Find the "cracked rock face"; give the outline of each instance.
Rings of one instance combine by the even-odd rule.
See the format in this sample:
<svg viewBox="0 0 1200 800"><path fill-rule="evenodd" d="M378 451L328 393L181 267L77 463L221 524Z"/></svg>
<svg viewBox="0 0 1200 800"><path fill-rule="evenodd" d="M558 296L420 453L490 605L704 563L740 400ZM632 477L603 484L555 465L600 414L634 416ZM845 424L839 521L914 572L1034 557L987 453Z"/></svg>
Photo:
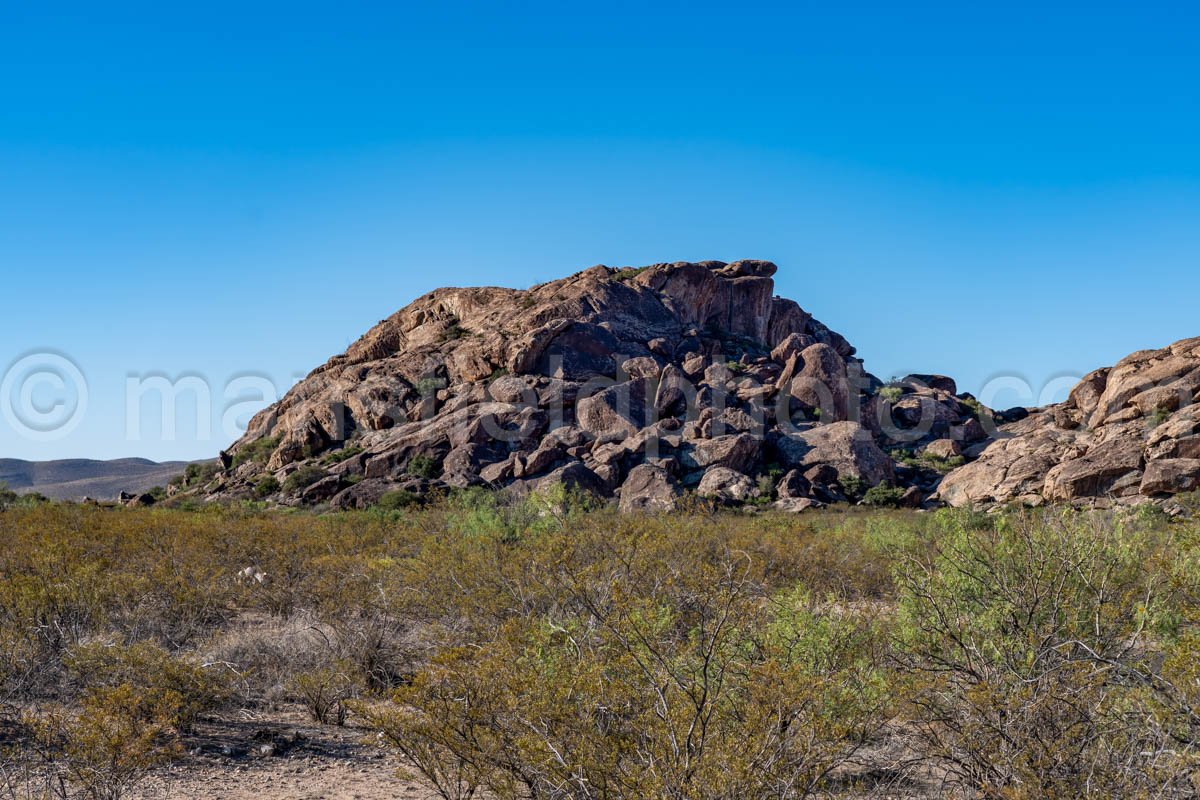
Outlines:
<svg viewBox="0 0 1200 800"><path fill-rule="evenodd" d="M944 376L911 376L888 388L865 371L851 344L792 301L775 296L772 262L748 261L655 264L641 269L597 267L528 289L446 288L425 295L371 329L342 355L335 356L252 420L245 436L222 455L223 472L203 492L215 501L267 494L279 503L362 507L394 491L418 497L428 492L479 485L525 492L557 481L612 499L629 511L669 511L683 492L701 490L732 502L785 499L789 508L807 508L883 482L911 488L918 501L936 490L943 473L919 460L927 446L939 465L969 458L987 440L986 416ZM1151 398L1097 390L1090 412L1127 402L1151 403ZM1063 486L1083 486L1088 479L1064 475Z"/></svg>
<svg viewBox="0 0 1200 800"><path fill-rule="evenodd" d="M975 461L950 473L939 487L939 497L954 507L1013 501L1035 504L1050 501L1104 507L1164 500L1200 486L1200 378L1200 338L1192 338L1159 350L1137 351L1110 368L1097 370L1084 377L1063 403L1037 410L1025 419L1001 428L999 437Z"/></svg>

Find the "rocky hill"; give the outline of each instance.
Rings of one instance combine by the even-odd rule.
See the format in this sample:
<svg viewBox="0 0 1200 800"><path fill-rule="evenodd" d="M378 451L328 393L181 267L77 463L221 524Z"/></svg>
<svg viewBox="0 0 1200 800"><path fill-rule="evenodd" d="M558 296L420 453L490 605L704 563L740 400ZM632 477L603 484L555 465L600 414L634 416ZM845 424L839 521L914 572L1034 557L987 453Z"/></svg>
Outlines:
<svg viewBox="0 0 1200 800"><path fill-rule="evenodd" d="M1200 488L1200 362L1200 338L1186 339L1163 349L1136 352L1109 368L1097 370L1084 377L1063 403L1032 411L1027 418L1001 428L997 440L984 449L978 460L951 473L940 486L939 497L954 507L1013 502L1037 505L1047 501L1104 507L1139 504L1151 501L1168 504L1171 497Z"/></svg>
<svg viewBox="0 0 1200 800"><path fill-rule="evenodd" d="M452 487L482 485L522 492L560 482L619 502L625 510L672 508L684 490L729 503L750 502L794 510L859 496L881 485L872 497L919 506L936 490L944 472L976 455L987 443L991 414L943 376L911 376L887 386L865 371L851 344L792 301L774 296L775 265L764 261L712 262L616 269L600 266L531 289L452 288L433 291L375 326L348 350L311 373L276 404L254 417L245 436L221 456L222 470L198 493L214 500L260 497L284 504L327 504L341 508L406 501Z"/></svg>

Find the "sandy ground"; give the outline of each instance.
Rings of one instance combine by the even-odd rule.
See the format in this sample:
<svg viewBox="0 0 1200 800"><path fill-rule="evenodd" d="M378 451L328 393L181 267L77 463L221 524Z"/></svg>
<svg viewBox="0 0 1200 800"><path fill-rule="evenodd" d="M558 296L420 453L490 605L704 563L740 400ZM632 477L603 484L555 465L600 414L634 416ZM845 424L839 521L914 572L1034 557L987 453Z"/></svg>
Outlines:
<svg viewBox="0 0 1200 800"><path fill-rule="evenodd" d="M212 721L199 724L194 735L188 738L189 756L143 781L129 796L137 800L385 800L432 800L436 795L414 779L402 777L402 765L390 751L372 743L370 733L351 724L344 728L314 725L299 708L240 719Z"/></svg>
<svg viewBox="0 0 1200 800"><path fill-rule="evenodd" d="M314 724L299 706L287 706L282 710L202 721L185 741L188 751L186 757L146 777L126 795L126 800L436 800L438 795L406 770L395 752L377 742L374 733L351 722L344 728ZM850 795L861 800L928 800L946 795L937 788L936 775L904 764L911 755L900 732L892 731L861 751L858 763L839 770L841 780L861 788ZM31 798L32 794L19 792L12 797ZM875 788L862 790L861 780Z"/></svg>

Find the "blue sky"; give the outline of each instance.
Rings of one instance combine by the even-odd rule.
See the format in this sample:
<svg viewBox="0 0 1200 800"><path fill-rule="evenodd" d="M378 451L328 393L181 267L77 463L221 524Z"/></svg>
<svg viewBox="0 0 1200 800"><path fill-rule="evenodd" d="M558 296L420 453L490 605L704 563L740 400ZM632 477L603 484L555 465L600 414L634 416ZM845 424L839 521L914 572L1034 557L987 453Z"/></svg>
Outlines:
<svg viewBox="0 0 1200 800"><path fill-rule="evenodd" d="M1034 402L1043 389L1141 349L1200 334L1200 58L1194 43L1200 12L1186 4L644 4L194 4L94 5L7 4L0 12L0 337L0 371L26 356L58 355L77 365L87 385L87 408L59 438L34 437L0 415L0 456L200 458L229 443L220 417L245 388L232 379L258 374L282 389L393 311L440 284L527 286L598 263L629 265L675 260L767 258L780 264L776 289L852 340L876 375L942 371L975 393L1013 376L1036 396L1000 392L995 403ZM126 427L127 380L202 376L212 387L212 436L196 430L185 400L174 440L163 439L152 409L134 437ZM42 381L25 400L51 417L60 387ZM7 403L23 401L15 379Z"/></svg>

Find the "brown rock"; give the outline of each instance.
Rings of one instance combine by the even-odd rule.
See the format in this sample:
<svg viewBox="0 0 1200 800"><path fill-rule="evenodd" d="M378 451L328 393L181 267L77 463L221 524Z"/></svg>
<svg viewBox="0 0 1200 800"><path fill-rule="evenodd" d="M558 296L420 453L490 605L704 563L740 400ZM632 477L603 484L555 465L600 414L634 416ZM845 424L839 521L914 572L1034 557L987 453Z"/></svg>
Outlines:
<svg viewBox="0 0 1200 800"><path fill-rule="evenodd" d="M1147 496L1165 494L1174 494L1191 491L1200 488L1200 459L1186 458L1172 458L1152 461L1147 464L1140 486L1140 493Z"/></svg>
<svg viewBox="0 0 1200 800"><path fill-rule="evenodd" d="M733 434L710 439L695 440L685 447L681 454L681 461L688 469L698 469L719 466L740 472L749 472L759 457L761 444L760 440L750 434Z"/></svg>
<svg viewBox="0 0 1200 800"><path fill-rule="evenodd" d="M788 513L800 513L812 509L817 509L822 508L824 504L819 501L809 498L800 498L791 497L778 499L772 506L776 510Z"/></svg>
<svg viewBox="0 0 1200 800"><path fill-rule="evenodd" d="M622 512L648 512L661 513L675 510L679 494L679 488L667 470L661 467L648 464L634 466L619 489L620 499L619 507Z"/></svg>
<svg viewBox="0 0 1200 800"><path fill-rule="evenodd" d="M579 425L583 430L603 441L620 440L632 435L648 423L647 404L649 385L646 379L639 378L603 389L590 396L579 399L576 403L576 412Z"/></svg>
<svg viewBox="0 0 1200 800"><path fill-rule="evenodd" d="M949 459L961 455L963 450L961 443L952 439L940 439L929 443L924 449L924 453L933 457L943 459Z"/></svg>
<svg viewBox="0 0 1200 800"><path fill-rule="evenodd" d="M850 394L845 363L833 348L825 344L815 344L804 350L799 356L802 366L787 386L791 396L803 408L820 409L822 421L831 422L846 420L849 415L849 398Z"/></svg>
<svg viewBox="0 0 1200 800"><path fill-rule="evenodd" d="M776 487L776 492L779 498L803 498L808 497L811 491L811 485L808 479L797 468L788 472L781 478ZM836 481L836 472L834 472L825 483Z"/></svg>
<svg viewBox="0 0 1200 800"><path fill-rule="evenodd" d="M845 421L821 426L789 436L779 436L773 442L775 451L781 456L780 460L787 465L802 468L817 466L830 466L841 479L850 476L860 478L870 486L895 479L893 461L878 446L868 430L857 422ZM813 477L805 474L813 482Z"/></svg>
<svg viewBox="0 0 1200 800"><path fill-rule="evenodd" d="M750 477L737 471L721 466L714 466L707 469L697 489L697 494L703 497L707 497L727 502L743 502L751 497L756 491L754 482Z"/></svg>
<svg viewBox="0 0 1200 800"><path fill-rule="evenodd" d="M1141 469L1143 460L1140 448L1130 447L1129 441L1115 440L1098 445L1090 449L1083 456L1060 463L1047 473L1043 493L1049 500L1070 500L1075 498L1100 496L1106 494L1116 480L1127 474Z"/></svg>

